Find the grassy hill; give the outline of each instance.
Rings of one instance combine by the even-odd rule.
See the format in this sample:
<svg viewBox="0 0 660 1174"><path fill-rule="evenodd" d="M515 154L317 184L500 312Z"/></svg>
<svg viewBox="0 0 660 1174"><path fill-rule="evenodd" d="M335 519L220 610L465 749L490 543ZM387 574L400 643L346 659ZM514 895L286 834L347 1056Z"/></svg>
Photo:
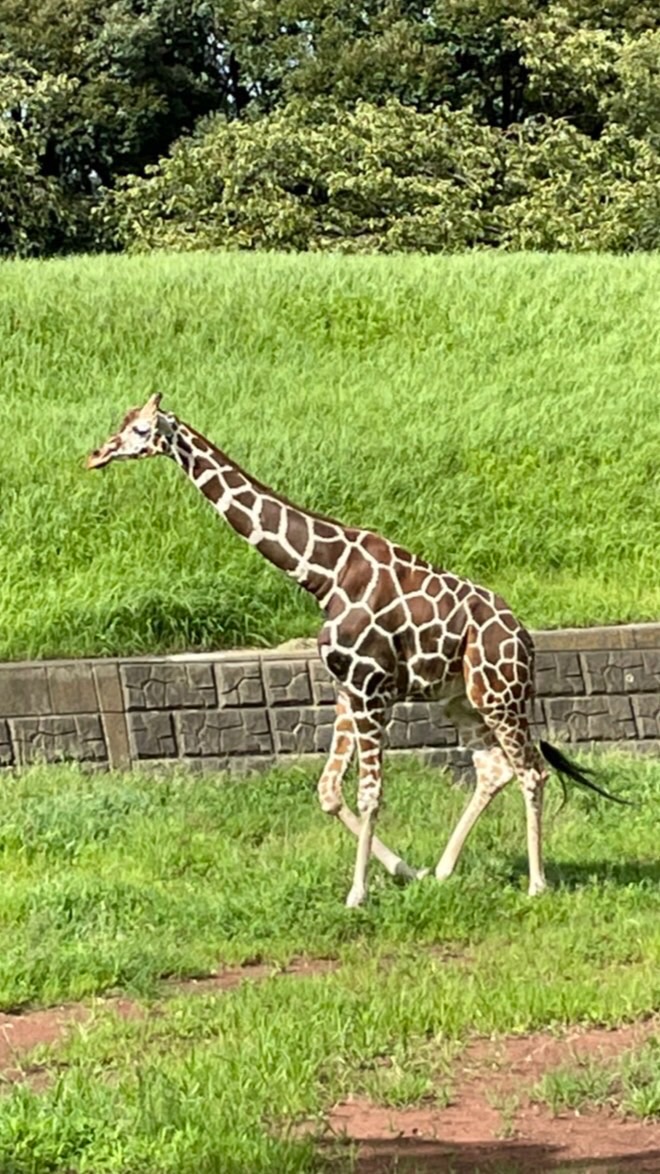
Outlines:
<svg viewBox="0 0 660 1174"><path fill-rule="evenodd" d="M313 603L231 532L169 462L153 460L86 474L82 459L118 423L126 409L161 389L165 405L203 431L254 474L302 505L375 528L435 562L499 589L524 621L534 626L654 619L660 615L660 257L501 256L337 258L326 256L157 256L6 263L0 269L0 658L173 650L270 643L315 631L318 617Z"/></svg>

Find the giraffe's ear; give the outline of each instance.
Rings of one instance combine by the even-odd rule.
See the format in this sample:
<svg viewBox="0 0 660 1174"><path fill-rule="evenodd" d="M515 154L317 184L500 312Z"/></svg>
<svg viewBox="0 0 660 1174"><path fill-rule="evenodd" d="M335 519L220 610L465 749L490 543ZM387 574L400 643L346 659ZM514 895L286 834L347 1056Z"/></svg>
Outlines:
<svg viewBox="0 0 660 1174"><path fill-rule="evenodd" d="M145 411L155 415L159 408L162 397L162 393L157 392L150 397L145 406Z"/></svg>

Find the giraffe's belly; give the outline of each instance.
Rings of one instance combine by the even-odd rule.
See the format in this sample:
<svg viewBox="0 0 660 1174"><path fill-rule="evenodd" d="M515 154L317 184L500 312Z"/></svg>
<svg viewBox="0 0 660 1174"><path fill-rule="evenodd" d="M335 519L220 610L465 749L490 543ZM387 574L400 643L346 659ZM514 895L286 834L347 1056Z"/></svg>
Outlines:
<svg viewBox="0 0 660 1174"><path fill-rule="evenodd" d="M433 665L424 664L421 666L413 662L402 667L398 675L396 693L399 700L407 699L432 700L448 700L460 693L464 692L464 683L462 673L452 662L444 662Z"/></svg>

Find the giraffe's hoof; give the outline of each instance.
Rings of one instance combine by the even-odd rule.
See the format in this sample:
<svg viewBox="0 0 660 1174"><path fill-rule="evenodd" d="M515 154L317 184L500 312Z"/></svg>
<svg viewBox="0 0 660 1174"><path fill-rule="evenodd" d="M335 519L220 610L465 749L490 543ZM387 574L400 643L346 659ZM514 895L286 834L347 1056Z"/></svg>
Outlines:
<svg viewBox="0 0 660 1174"><path fill-rule="evenodd" d="M441 882L449 879L453 872L453 868L440 864L435 868L435 878Z"/></svg>
<svg viewBox="0 0 660 1174"><path fill-rule="evenodd" d="M543 893L547 888L545 880L541 879L530 883L528 889L528 894L530 897L537 896Z"/></svg>
<svg viewBox="0 0 660 1174"><path fill-rule="evenodd" d="M418 880L427 875L429 871L428 869L415 869L411 867L403 860L399 860L396 865L393 874L394 877L404 883Z"/></svg>
<svg viewBox="0 0 660 1174"><path fill-rule="evenodd" d="M406 864L405 861L397 861L395 867L395 871L392 872L392 876L396 877L397 881L416 881L417 877L417 873L415 869L411 869L410 864Z"/></svg>
<svg viewBox="0 0 660 1174"><path fill-rule="evenodd" d="M350 891L346 899L345 904L347 908L355 908L360 906L365 902L366 896L366 889L361 889L353 887Z"/></svg>

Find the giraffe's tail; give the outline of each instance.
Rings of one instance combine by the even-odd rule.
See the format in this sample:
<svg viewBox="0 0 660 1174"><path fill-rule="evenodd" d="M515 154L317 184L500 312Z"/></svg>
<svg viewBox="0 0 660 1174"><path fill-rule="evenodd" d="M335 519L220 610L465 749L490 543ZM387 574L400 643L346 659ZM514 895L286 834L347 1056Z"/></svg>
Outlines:
<svg viewBox="0 0 660 1174"><path fill-rule="evenodd" d="M557 748L546 742L541 740L538 745L544 757L551 767L560 774L614 802L623 805L635 806L630 801L610 793L594 782L589 776L594 773L589 769L580 767L566 756Z"/></svg>

